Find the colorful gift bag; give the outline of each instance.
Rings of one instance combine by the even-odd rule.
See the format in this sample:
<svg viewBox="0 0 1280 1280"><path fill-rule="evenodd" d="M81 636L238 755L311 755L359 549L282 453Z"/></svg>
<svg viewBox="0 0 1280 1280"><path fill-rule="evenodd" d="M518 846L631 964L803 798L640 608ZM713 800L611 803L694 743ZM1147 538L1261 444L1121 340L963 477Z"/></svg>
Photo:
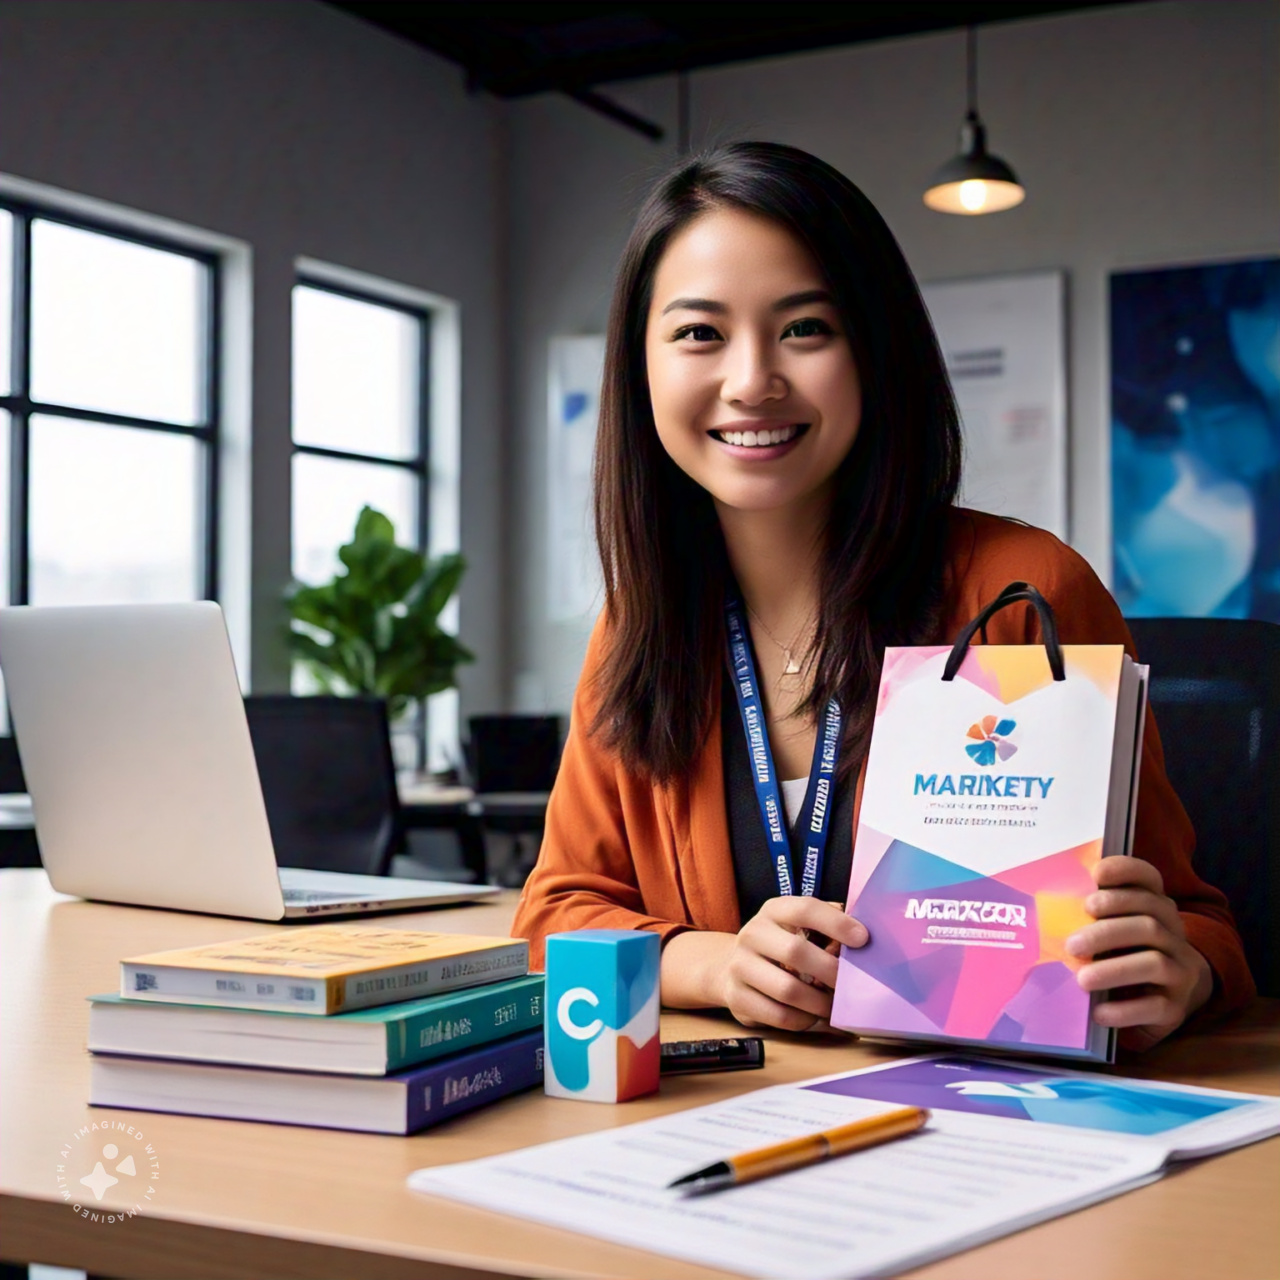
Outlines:
<svg viewBox="0 0 1280 1280"><path fill-rule="evenodd" d="M1107 1062L1114 1057L1114 1034L1090 1021L1091 998L1075 981L1081 962L1065 953L1065 938L1090 921L1082 902L1095 888L1090 872L1099 858L1131 850L1147 675L1118 645L1060 645L1051 609L1034 587L1014 582L965 628L953 646L886 649L855 846L847 909L870 930L866 948L842 951L832 1019L835 1026L867 1035L954 1043ZM1040 616L1045 645L968 646L996 610L1019 601L1031 602Z"/></svg>

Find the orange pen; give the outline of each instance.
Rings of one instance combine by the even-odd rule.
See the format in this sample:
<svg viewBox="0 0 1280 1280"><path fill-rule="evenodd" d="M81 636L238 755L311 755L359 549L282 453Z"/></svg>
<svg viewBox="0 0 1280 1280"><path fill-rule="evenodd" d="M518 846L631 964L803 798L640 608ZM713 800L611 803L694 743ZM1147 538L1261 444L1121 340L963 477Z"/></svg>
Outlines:
<svg viewBox="0 0 1280 1280"><path fill-rule="evenodd" d="M679 1188L687 1195L704 1193L742 1184L809 1165L825 1159L865 1149L918 1131L930 1117L928 1109L905 1107L831 1129L789 1140L733 1156L690 1173L669 1184L669 1189Z"/></svg>

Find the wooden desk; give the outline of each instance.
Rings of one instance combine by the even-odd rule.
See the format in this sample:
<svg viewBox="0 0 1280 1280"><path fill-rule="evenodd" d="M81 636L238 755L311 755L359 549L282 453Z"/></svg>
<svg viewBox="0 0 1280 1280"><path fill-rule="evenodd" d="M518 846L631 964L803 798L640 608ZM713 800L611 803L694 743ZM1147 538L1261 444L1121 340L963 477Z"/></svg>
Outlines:
<svg viewBox="0 0 1280 1280"><path fill-rule="evenodd" d="M844 1041L770 1035L765 1071L669 1080L660 1095L613 1108L524 1094L410 1139L88 1108L87 995L115 988L118 958L133 953L260 933L263 924L86 903L54 895L40 871L0 871L0 1257L53 1263L136 1280L351 1280L493 1280L494 1276L700 1280L725 1273L414 1194L404 1184L412 1170L625 1123L762 1086L883 1060L891 1055ZM919 1270L923 1280L1206 1280L1273 1280L1280 1270L1276 1207L1280 1200L1280 1138L1178 1171L1155 1185ZM81 1220L57 1196L58 1150L83 1124L121 1117L143 1129L162 1163L152 1214L112 1225ZM1125 1067L1126 1074L1280 1094L1280 1001L1268 1001L1213 1036L1190 1036ZM513 903L503 902L397 917L397 922L496 935L504 933ZM731 1024L718 1016L665 1014L665 1038L727 1035Z"/></svg>
<svg viewBox="0 0 1280 1280"><path fill-rule="evenodd" d="M549 796L546 792L478 793L469 788L456 786L444 787L423 781L402 780L398 783L403 824L406 830L424 829L453 830L458 838L463 863L478 883L493 882L493 870L488 864L484 834L486 829L519 833L541 833Z"/></svg>
<svg viewBox="0 0 1280 1280"><path fill-rule="evenodd" d="M451 830L457 838L462 862L474 883L489 883L489 873L482 821L472 810L475 794L470 788L458 786L444 787L425 782L398 781L402 825L405 830Z"/></svg>

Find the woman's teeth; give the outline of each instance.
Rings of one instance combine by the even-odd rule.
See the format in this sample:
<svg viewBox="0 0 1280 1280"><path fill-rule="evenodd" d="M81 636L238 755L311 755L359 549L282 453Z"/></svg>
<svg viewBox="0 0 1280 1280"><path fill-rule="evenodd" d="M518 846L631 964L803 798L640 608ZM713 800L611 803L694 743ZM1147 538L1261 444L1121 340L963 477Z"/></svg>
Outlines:
<svg viewBox="0 0 1280 1280"><path fill-rule="evenodd" d="M746 447L761 447L786 443L795 437L799 430L799 425L794 424L778 428L740 431L720 431L716 433L721 440L731 445Z"/></svg>

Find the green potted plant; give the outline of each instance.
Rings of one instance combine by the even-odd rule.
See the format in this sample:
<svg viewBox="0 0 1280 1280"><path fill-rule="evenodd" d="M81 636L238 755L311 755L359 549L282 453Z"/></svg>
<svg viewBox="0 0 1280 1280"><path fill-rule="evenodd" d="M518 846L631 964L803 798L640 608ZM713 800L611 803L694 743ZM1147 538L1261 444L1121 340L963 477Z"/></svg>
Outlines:
<svg viewBox="0 0 1280 1280"><path fill-rule="evenodd" d="M342 569L330 582L315 586L293 583L286 596L291 618L288 647L325 693L385 697L391 719L397 720L416 701L455 686L457 665L475 660L473 654L439 626L439 616L457 588L466 564L459 553L430 558L396 543L394 526L387 516L366 505L358 515L352 540L338 549Z"/></svg>

